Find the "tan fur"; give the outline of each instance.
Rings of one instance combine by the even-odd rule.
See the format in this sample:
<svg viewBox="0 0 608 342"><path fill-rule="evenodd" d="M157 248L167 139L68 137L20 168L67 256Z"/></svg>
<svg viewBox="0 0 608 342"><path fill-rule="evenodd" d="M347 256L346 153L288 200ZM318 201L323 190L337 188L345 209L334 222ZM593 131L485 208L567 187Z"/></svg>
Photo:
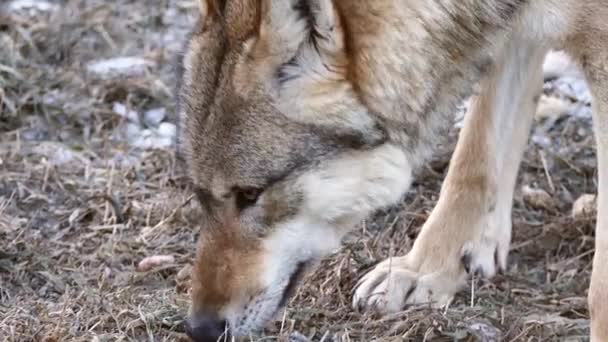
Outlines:
<svg viewBox="0 0 608 342"><path fill-rule="evenodd" d="M200 0L200 19L185 50L179 95L180 131L179 150L205 213L194 275L192 337L203 342L210 339L197 334L205 325L196 319L202 315L226 320L233 335L246 335L265 326L286 298L286 289L297 282L295 274L337 248L341 237L363 218L379 208L396 203L407 190L414 170L426 160L459 101L471 94L477 81L481 87L468 114L437 205L409 254L384 261L362 279L354 295L354 306L388 312L399 310L405 303L446 303L462 285L468 272L479 271L488 278L505 268L511 233L511 208L516 175L540 89L542 59L549 49L564 49L581 65L593 91L599 162L600 193L594 269L590 291L593 341L608 341L608 249L608 75L608 4L600 0L438 0Z"/></svg>
<svg viewBox="0 0 608 342"><path fill-rule="evenodd" d="M606 30L608 26L604 21L600 22L594 17L594 21L585 23L592 27L588 27L588 35L581 35L579 39L571 49L571 54L578 55L594 96L593 106L595 131L597 147L599 184L598 182L598 212L595 242L595 251L592 276L589 292L589 301L591 317L591 341L608 341L608 282L608 132L608 48L608 35ZM602 13L607 14L608 10Z"/></svg>
<svg viewBox="0 0 608 342"><path fill-rule="evenodd" d="M379 265L362 279L354 297L355 306L387 312L399 311L407 304L430 302L437 306L447 304L455 292L465 284L467 273L477 272L486 277L491 277L499 270L505 270L511 234L511 204L518 167L541 89L542 76L540 66L546 49L515 39L505 55L500 58L480 85L481 91L472 101L442 189L439 200L408 255L389 259Z"/></svg>

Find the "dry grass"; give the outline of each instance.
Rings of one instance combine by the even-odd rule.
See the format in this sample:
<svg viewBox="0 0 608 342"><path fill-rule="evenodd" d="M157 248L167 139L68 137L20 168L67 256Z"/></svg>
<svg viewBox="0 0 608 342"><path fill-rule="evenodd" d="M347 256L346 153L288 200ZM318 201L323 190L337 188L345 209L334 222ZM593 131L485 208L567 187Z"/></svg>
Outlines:
<svg viewBox="0 0 608 342"><path fill-rule="evenodd" d="M191 263L195 248L197 204L189 201L189 193L170 150L134 151L114 133L121 119L110 111L113 101L119 101L139 110L160 105L172 109L171 89L174 83L171 65L193 15L194 1L133 1L66 0L54 2L62 8L54 14L29 15L0 13L0 341L172 341L184 338L182 324L188 303L188 279L179 271ZM378 214L347 239L343 250L325 261L322 268L308 280L263 340L290 340L302 335L317 341L492 340L583 340L589 329L586 298L593 244L593 219L573 221L569 214L571 204L580 194L596 192L594 151L590 121L567 116L536 123L555 142L552 147L529 146L519 182L546 190L554 202L550 208L533 208L517 192L514 213L514 239L508 273L489 282L471 281L470 290L459 295L447 310L436 311L423 307L386 317L356 314L350 306L352 288L358 277L373 263L389 255L405 253L434 204L457 132L453 132L448 142L419 178L403 205ZM89 60L120 55L144 56L155 63L149 74L133 79L114 81L91 80L83 68ZM175 263L146 273L137 273L134 266L147 255L175 255Z"/></svg>

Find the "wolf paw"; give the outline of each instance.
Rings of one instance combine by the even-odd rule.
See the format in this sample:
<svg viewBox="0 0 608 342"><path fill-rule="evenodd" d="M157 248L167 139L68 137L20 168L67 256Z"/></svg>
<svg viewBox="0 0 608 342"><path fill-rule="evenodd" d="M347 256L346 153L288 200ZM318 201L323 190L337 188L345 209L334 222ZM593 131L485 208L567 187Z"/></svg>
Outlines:
<svg viewBox="0 0 608 342"><path fill-rule="evenodd" d="M506 234L482 237L475 242L454 243L455 239L449 240L443 240L436 236L434 242L443 241L445 246L430 245L422 241L406 256L389 258L380 263L372 270L361 278L356 287L353 299L353 306L360 311L376 311L382 313L391 313L401 311L408 305L421 304L428 304L434 307L440 307L446 305L452 298L466 283L467 278L474 273L483 278L492 278L498 271L505 270L510 237L510 230ZM418 238L424 240L429 234Z"/></svg>

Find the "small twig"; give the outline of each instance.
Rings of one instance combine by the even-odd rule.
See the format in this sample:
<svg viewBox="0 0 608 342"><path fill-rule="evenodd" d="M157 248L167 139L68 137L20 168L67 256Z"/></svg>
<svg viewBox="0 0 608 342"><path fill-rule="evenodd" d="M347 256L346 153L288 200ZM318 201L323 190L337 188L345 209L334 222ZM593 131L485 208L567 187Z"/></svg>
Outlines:
<svg viewBox="0 0 608 342"><path fill-rule="evenodd" d="M111 194L113 193L113 184L115 173L115 163L111 163L111 165L108 179L107 184L107 189L106 193L108 197L112 198ZM104 221L105 223L108 218L108 209L107 204L108 202L112 204L114 201L110 200L109 202L106 198L106 206L104 214ZM118 220L118 215L116 215L116 211L115 210L115 215Z"/></svg>
<svg viewBox="0 0 608 342"><path fill-rule="evenodd" d="M539 149L539 153L543 167L544 171L546 177L552 192L553 193L555 193L556 189L551 176L549 172L549 170L546 158L544 151L540 150Z"/></svg>
<svg viewBox="0 0 608 342"><path fill-rule="evenodd" d="M475 273L473 272L471 280L471 297L470 306L471 308L474 307L475 299L475 282L476 280Z"/></svg>
<svg viewBox="0 0 608 342"><path fill-rule="evenodd" d="M69 302L70 302L70 291L69 284L65 292L65 299L64 304L62 310L60 314L60 317L53 330L53 336L57 336L60 331L60 326L62 326L65 321L65 317Z"/></svg>
<svg viewBox="0 0 608 342"><path fill-rule="evenodd" d="M284 331L285 327L285 323L287 319L287 310L284 310L281 322L280 331L279 329L279 334L282 334Z"/></svg>
<svg viewBox="0 0 608 342"><path fill-rule="evenodd" d="M100 35L112 50L116 51L118 48L115 42L105 28L103 24L95 25L95 29Z"/></svg>

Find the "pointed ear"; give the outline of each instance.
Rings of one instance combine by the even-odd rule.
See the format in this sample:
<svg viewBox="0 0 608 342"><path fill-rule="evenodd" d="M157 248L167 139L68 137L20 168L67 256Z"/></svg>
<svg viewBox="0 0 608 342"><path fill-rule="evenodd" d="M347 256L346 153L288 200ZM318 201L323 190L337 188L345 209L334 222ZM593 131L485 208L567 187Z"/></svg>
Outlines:
<svg viewBox="0 0 608 342"><path fill-rule="evenodd" d="M299 49L295 59L291 62L282 66L279 73L279 84L286 80L296 80L303 74L314 75L313 79L337 80L346 78L348 61L345 46L345 32L341 22L338 10L333 0L307 0L309 12L309 37Z"/></svg>
<svg viewBox="0 0 608 342"><path fill-rule="evenodd" d="M340 65L344 62L344 33L337 10L333 0L261 0L260 11L260 25L258 39L252 51L253 58L262 64L262 73L273 74L277 70L287 64L299 59L308 60L321 57L324 62Z"/></svg>
<svg viewBox="0 0 608 342"><path fill-rule="evenodd" d="M298 7L302 2L302 0L261 0L259 38L254 51L254 58L265 61L267 65L272 68L276 68L292 59L296 54L300 45L309 34L308 19L305 14L306 11Z"/></svg>
<svg viewBox="0 0 608 342"><path fill-rule="evenodd" d="M344 52L344 32L341 24L339 15L335 6L333 0L309 0L310 8L313 24L312 36L315 46L320 54L328 54L323 57L335 57Z"/></svg>
<svg viewBox="0 0 608 342"><path fill-rule="evenodd" d="M207 0L197 0L200 14L202 17L206 17L207 14L209 10L209 5Z"/></svg>
<svg viewBox="0 0 608 342"><path fill-rule="evenodd" d="M201 21L204 23L206 23L208 19L217 17L223 10L225 2L225 0L197 0L198 4Z"/></svg>

